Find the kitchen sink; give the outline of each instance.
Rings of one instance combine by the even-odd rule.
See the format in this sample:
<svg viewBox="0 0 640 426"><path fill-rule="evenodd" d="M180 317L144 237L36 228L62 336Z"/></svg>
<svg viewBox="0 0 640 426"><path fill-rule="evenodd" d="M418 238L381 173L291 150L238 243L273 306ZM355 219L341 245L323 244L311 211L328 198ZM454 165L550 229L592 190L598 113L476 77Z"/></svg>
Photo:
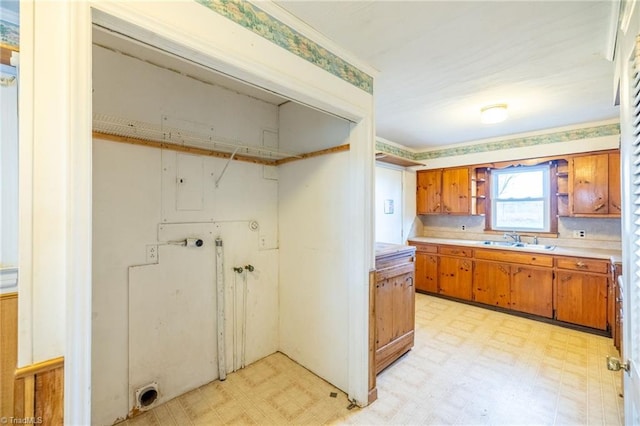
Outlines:
<svg viewBox="0 0 640 426"><path fill-rule="evenodd" d="M479 243L483 245L494 246L502 246L511 247L518 243L512 242L506 241L482 241ZM521 243L519 243L519 244L523 244Z"/></svg>
<svg viewBox="0 0 640 426"><path fill-rule="evenodd" d="M481 245L501 247L518 248L536 250L552 250L556 247L552 245L537 244L533 244L520 242L500 241L481 241L480 243Z"/></svg>

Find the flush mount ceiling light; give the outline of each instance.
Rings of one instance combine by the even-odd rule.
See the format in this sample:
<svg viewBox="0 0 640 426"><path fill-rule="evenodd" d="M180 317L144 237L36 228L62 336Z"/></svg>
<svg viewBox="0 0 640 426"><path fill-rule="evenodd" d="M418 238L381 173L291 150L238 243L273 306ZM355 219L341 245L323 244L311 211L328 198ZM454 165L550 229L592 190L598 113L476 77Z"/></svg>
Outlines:
<svg viewBox="0 0 640 426"><path fill-rule="evenodd" d="M485 124L493 124L498 123L504 121L507 117L507 104L495 104L481 108L480 112L481 118L481 122Z"/></svg>

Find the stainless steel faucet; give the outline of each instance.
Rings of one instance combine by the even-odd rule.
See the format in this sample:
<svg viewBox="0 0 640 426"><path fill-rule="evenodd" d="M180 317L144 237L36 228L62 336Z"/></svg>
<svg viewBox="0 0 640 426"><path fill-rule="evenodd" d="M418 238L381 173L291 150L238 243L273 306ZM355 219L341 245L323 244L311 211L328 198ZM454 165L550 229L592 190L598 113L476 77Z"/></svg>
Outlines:
<svg viewBox="0 0 640 426"><path fill-rule="evenodd" d="M509 237L513 239L515 241L513 242L520 243L521 241L521 235L516 232L512 232L514 233L504 233L504 234L503 238L506 239Z"/></svg>

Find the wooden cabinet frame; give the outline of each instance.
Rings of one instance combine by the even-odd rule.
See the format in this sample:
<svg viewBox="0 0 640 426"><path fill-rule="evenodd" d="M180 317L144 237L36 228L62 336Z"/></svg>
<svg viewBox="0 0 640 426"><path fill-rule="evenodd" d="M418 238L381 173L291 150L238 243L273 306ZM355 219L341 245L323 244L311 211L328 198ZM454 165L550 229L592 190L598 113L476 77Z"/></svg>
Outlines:
<svg viewBox="0 0 640 426"><path fill-rule="evenodd" d="M491 230L490 170L519 166L531 166L551 162L550 190L551 226L550 233L556 234L558 229L557 220L558 216L583 217L620 217L621 202L620 183L620 157L619 150L605 150L577 154L513 160L509 161L478 164L462 167L421 170L417 172L416 202L418 215L451 214L485 216L485 230ZM583 178L588 182L580 186L576 185L576 174L582 176L581 164L590 164L591 159L601 166L587 167L599 171L598 176ZM596 198L599 190L602 194L602 201L592 206L588 212L581 210L582 201L578 198ZM578 157L578 166L572 161ZM590 196L588 188L594 188Z"/></svg>
<svg viewBox="0 0 640 426"><path fill-rule="evenodd" d="M417 208L417 214L423 215L438 214L453 214L468 215L471 213L470 194L471 187L469 167L456 167L452 168L427 170L421 170L417 172L416 204Z"/></svg>
<svg viewBox="0 0 640 426"><path fill-rule="evenodd" d="M516 312L550 320L560 324L571 324L582 327L587 331L610 333L616 320L613 314L616 309L611 294L610 262L602 259L562 256L545 253L484 248L475 249L465 246L442 245L435 243L410 243L416 247L416 291L495 307L510 312Z"/></svg>

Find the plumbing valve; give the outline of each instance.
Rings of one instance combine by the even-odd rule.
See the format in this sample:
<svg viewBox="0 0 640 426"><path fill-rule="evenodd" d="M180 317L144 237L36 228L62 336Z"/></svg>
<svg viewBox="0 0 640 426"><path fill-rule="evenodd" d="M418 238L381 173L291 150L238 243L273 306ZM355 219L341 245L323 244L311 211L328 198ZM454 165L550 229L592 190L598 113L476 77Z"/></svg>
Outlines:
<svg viewBox="0 0 640 426"><path fill-rule="evenodd" d="M243 268L241 267L233 267L233 271L240 274L241 273L243 272Z"/></svg>
<svg viewBox="0 0 640 426"><path fill-rule="evenodd" d="M244 267L247 271L252 272L253 272L255 268L253 268L255 267L249 264Z"/></svg>

